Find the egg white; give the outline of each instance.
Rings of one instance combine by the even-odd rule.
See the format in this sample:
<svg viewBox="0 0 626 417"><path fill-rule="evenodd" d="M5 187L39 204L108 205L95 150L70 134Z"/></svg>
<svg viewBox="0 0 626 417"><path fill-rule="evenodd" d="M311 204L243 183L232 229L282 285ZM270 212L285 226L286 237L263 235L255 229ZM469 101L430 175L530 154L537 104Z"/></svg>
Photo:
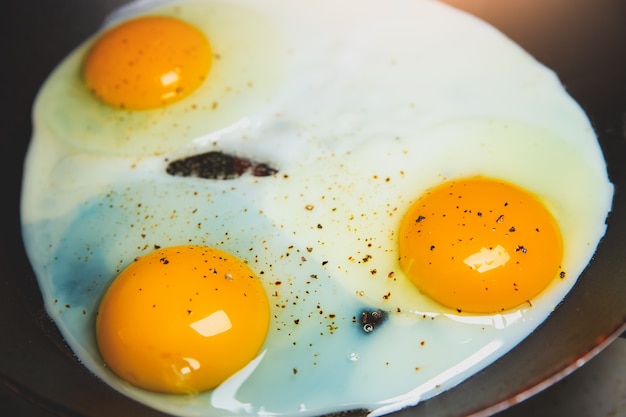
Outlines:
<svg viewBox="0 0 626 417"><path fill-rule="evenodd" d="M187 99L162 110L135 113L107 108L94 100L80 82L79 66L92 39L73 51L44 84L34 109L34 132L25 167L22 207L24 241L49 312L79 359L92 371L117 390L156 409L182 416L212 416L252 414L306 415L360 408L383 414L414 404L452 387L508 351L538 326L563 299L591 258L604 233L613 191L593 129L581 108L566 92L553 73L488 24L433 0L313 2L280 0L195 1L139 2L114 14L106 24L154 11L177 15L205 29L216 49L225 51L208 83ZM256 271L269 295L272 317L268 338L258 358L215 390L190 397L145 392L119 379L104 366L96 345L93 325L99 300L113 278L135 258L156 247L189 243L215 246L241 257ZM529 306L495 315L464 315L445 309L420 294L397 266L396 232L405 211L423 192L445 180L472 175L492 176L515 183L538 195L555 216L563 235L565 279L558 279ZM278 175L261 178L245 175L228 182L167 176L163 168L173 158L209 150L220 150L268 162L279 169ZM364 333L357 319L363 309L388 311L390 317L370 334ZM207 110L218 99L218 110Z"/></svg>

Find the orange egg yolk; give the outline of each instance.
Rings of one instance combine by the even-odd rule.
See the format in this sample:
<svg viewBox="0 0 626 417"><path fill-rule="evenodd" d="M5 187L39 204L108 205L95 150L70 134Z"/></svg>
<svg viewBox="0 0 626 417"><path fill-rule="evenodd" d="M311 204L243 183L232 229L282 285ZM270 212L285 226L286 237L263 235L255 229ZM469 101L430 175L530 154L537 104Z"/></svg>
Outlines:
<svg viewBox="0 0 626 417"><path fill-rule="evenodd" d="M264 342L269 327L269 304L264 288L249 267L234 256L216 249L202 246L176 246L158 250L133 262L113 282L102 299L96 321L96 333L98 346L106 364L120 377L141 388L162 393L194 393L213 388L238 371L256 357Z"/></svg>
<svg viewBox="0 0 626 417"><path fill-rule="evenodd" d="M201 85L208 73L213 59L210 45L203 33L193 26L181 20L169 17L152 16L130 20L106 32L93 46L86 57L83 70L84 79L87 85L99 99L112 106L126 109L141 110L162 107L185 97Z"/></svg>
<svg viewBox="0 0 626 417"><path fill-rule="evenodd" d="M546 207L532 194L506 182L479 177L444 183L429 191L412 205L402 221L399 232L400 265L407 275L422 292L441 304L461 312L478 313L493 313L517 307L539 294L560 273L562 256L562 240L556 221Z"/></svg>

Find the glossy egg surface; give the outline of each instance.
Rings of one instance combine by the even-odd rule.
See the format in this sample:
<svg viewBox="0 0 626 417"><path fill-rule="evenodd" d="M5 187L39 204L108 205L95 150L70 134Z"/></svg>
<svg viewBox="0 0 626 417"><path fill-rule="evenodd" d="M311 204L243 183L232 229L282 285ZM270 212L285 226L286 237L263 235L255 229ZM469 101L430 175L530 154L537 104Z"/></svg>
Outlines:
<svg viewBox="0 0 626 417"><path fill-rule="evenodd" d="M456 385L511 350L556 309L591 259L605 231L614 191L590 120L552 72L490 25L440 2L428 0L262 1L175 0L134 2L110 15L100 30L70 53L43 84L33 110L33 135L24 170L22 222L25 245L49 312L80 361L111 387L148 406L177 416L292 415L310 416L356 408L380 416L416 404ZM116 82L89 73L86 65L102 37L131 21L145 22L155 18L182 22L180 42L145 46L157 35L142 35L126 61L143 60L154 46L157 58L135 73L123 71ZM442 187L452 187L448 193L467 205L436 197ZM132 343L120 335L150 328ZM153 77L143 88L132 83L145 75ZM199 374L217 376L208 382L193 382ZM203 357L205 338L216 353ZM154 310L166 305L172 311L160 317ZM152 375L156 363L164 363L164 373ZM127 306L129 319L113 314ZM133 28L121 40L136 36ZM189 76L195 83L178 85Z"/></svg>

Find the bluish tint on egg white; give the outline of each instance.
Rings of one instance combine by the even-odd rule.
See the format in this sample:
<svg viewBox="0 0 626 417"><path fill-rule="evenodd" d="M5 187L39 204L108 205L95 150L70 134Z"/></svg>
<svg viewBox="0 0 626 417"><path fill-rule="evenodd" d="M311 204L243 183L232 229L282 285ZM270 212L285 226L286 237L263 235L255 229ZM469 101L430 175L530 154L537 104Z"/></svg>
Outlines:
<svg viewBox="0 0 626 417"><path fill-rule="evenodd" d="M449 389L500 357L535 329L555 309L583 271L604 233L613 191L593 129L582 109L564 90L555 74L485 23L433 0L370 1L200 0L195 1L142 1L115 14L110 23L154 10L206 24L223 15L222 24L205 29L224 59L215 61L217 75L193 95L171 107L139 114L109 109L91 99L76 76L84 52L92 40L85 41L47 80L35 105L33 138L25 165L22 210L24 242L49 312L80 361L115 389L155 409L181 416L276 415L313 415L364 407L377 416L421 401ZM96 346L94 324L99 300L116 275L136 258L160 247L185 244L209 245L231 252L246 261L264 283L271 305L270 331L259 357L215 390L191 396L157 394L137 389L107 370ZM535 300L519 309L491 315L460 314L440 306L418 292L398 267L395 235L404 211L425 191L445 180L472 175L492 176L515 183L538 195L555 216L564 237L563 279L558 279ZM227 182L166 176L165 164L178 157L217 149L278 167L276 176L258 178L247 175ZM389 318L371 333L365 334L357 321L362 309L387 311ZM204 103L190 112L190 103ZM209 103L220 101L216 111Z"/></svg>
<svg viewBox="0 0 626 417"><path fill-rule="evenodd" d="M423 395L431 395L459 378L438 379L438 369L454 367L478 368L486 356L503 348L502 342L490 335L497 323L491 320L477 325L484 337L476 338L472 329L443 317L418 317L395 315L372 333L366 334L355 320L363 309L375 309L336 284L316 254L294 245L293 241L261 216L250 201L224 187L207 187L202 181L162 177L157 181L145 180L113 186L106 194L88 199L78 210L56 219L24 226L24 238L29 247L38 247L45 264L34 264L46 298L47 307L78 357L92 370L118 389L157 408L179 415L219 415L218 408L238 413L318 414L328 411L358 407L377 408L379 402L405 393L406 387L416 388L420 395L409 395L409 402L414 402ZM270 298L274 320L259 362L244 381L232 380L211 393L194 396L169 396L144 392L120 381L103 366L97 348L93 329L96 309L103 292L114 277L138 254L154 245L175 245L189 242L213 245L246 259L264 280ZM228 205L214 203L223 192L232 192ZM433 331L444 345L430 347ZM138 207L155 200L159 202L158 208ZM466 362L468 351L477 356L476 362ZM185 191L178 192L181 182L188 182ZM48 236L45 246L37 241ZM275 286L275 280L282 280L281 286ZM461 343L466 350L457 349Z"/></svg>

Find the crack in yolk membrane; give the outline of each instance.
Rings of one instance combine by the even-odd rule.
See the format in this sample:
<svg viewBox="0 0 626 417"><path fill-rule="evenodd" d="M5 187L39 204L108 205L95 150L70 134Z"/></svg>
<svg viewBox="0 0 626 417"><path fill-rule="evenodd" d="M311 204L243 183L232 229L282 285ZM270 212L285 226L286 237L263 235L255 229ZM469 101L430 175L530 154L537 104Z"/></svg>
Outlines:
<svg viewBox="0 0 626 417"><path fill-rule="evenodd" d="M400 264L405 273L423 293L445 306L467 313L494 313L519 306L540 293L558 275L563 252L561 235L555 220L546 207L532 194L506 182L479 177L444 183L425 194L410 207L400 226L399 243Z"/></svg>
<svg viewBox="0 0 626 417"><path fill-rule="evenodd" d="M198 246L175 246L158 250L133 262L114 280L101 301L96 322L96 333L98 345L106 364L120 377L141 388L164 393L194 393L213 388L244 367L258 354L264 342L269 326L269 303L261 283L248 266L232 255L213 248Z"/></svg>
<svg viewBox="0 0 626 417"><path fill-rule="evenodd" d="M204 34L190 24L176 18L155 16L150 16L131 20L109 30L92 47L84 63L83 74L86 84L100 100L112 106L126 109L143 110L162 107L185 97L201 85L208 73L213 59L210 45Z"/></svg>

